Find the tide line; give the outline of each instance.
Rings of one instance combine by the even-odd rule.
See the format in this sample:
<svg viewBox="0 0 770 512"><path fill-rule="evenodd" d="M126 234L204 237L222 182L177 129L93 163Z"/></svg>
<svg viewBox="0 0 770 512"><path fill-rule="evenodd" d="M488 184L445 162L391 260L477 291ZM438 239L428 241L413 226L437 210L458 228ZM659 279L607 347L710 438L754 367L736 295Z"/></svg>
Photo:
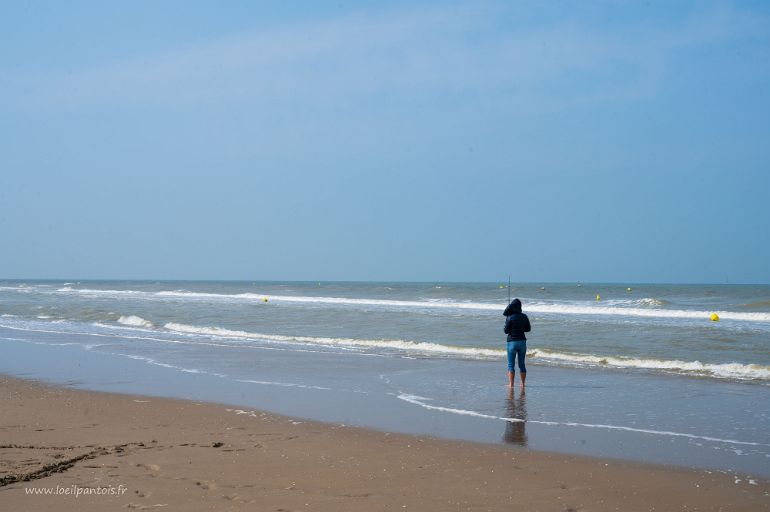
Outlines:
<svg viewBox="0 0 770 512"><path fill-rule="evenodd" d="M734 445L757 446L770 446L769 444L711 437L677 432L653 430L614 425L581 423L575 422L561 422L538 420L524 420L516 418L509 418L485 414L474 411L438 406L425 403L429 398L400 392L396 397L401 400L431 410L461 415L504 421L512 423L528 423L552 426L563 426L604 429L673 437L679 437Z"/></svg>

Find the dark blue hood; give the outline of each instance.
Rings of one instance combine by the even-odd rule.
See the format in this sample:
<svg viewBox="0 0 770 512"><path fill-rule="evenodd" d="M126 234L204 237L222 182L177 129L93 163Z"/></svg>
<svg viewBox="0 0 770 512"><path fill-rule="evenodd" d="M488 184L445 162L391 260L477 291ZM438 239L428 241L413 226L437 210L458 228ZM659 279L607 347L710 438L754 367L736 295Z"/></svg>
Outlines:
<svg viewBox="0 0 770 512"><path fill-rule="evenodd" d="M522 305L520 299L516 298L506 307L503 313L504 316L509 316L515 313L522 313Z"/></svg>

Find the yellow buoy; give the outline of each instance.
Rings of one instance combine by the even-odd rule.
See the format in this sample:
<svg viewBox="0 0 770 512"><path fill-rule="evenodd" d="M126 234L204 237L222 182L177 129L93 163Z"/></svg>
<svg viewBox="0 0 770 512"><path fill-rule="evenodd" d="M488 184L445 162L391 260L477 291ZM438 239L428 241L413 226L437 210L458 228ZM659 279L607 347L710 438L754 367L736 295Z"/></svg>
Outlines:
<svg viewBox="0 0 770 512"><path fill-rule="evenodd" d="M717 313L712 313L710 316L711 321L716 322L718 322L720 319Z"/></svg>
<svg viewBox="0 0 770 512"><path fill-rule="evenodd" d="M505 287L506 286L502 284L500 285L499 286L500 289L504 289Z"/></svg>
<svg viewBox="0 0 770 512"><path fill-rule="evenodd" d="M268 299L269 298L265 297L263 298L263 302L267 303L268 301Z"/></svg>
<svg viewBox="0 0 770 512"><path fill-rule="evenodd" d="M628 287L627 290L627 292L632 292L632 288L630 287Z"/></svg>
<svg viewBox="0 0 770 512"><path fill-rule="evenodd" d="M601 297L598 293L596 296L596 301L600 301L601 299Z"/></svg>

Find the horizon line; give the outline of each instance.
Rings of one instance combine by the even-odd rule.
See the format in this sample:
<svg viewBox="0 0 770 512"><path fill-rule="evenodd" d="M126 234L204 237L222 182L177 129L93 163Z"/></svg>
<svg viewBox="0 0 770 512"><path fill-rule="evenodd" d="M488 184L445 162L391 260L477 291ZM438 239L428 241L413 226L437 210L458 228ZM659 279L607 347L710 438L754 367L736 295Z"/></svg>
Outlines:
<svg viewBox="0 0 770 512"><path fill-rule="evenodd" d="M507 279L494 281L482 280L478 281L468 280L411 280L373 279L369 280L355 279L242 279L186 278L77 278L70 277L62 278L24 277L26 278L0 277L0 281L65 281L88 282L100 281L115 282L121 281L136 282L218 282L245 283L249 282L272 283L393 283L408 284L412 283L427 284L431 283L448 284L503 284L507 286ZM644 286L659 285L681 286L686 285L717 286L770 286L770 282L699 282L693 281L685 282L623 281L612 280L608 281L583 281L579 280L559 281L511 281L511 285L585 285L640 285Z"/></svg>

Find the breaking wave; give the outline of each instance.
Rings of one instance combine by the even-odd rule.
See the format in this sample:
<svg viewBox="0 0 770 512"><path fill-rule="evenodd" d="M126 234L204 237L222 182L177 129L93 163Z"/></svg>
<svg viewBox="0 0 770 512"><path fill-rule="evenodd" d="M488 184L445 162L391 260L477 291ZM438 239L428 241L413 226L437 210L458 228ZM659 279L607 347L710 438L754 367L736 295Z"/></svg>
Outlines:
<svg viewBox="0 0 770 512"><path fill-rule="evenodd" d="M197 326L175 323L168 323L163 327L172 332L209 336L281 343L311 344L335 347L355 347L373 350L382 349L399 351L418 355L454 357L470 359L495 360L505 357L505 350L486 348L449 345L437 343L382 339L378 340L266 334L226 329L218 327ZM608 356L574 353L567 353L538 348L528 350L527 357L543 363L564 366L595 367L657 371L687 375L737 380L770 381L770 366L732 362L719 364L696 361L645 359L617 356Z"/></svg>
<svg viewBox="0 0 770 512"><path fill-rule="evenodd" d="M555 363L564 363L579 366L595 366L617 368L630 368L662 371L727 379L748 380L770 380L770 366L752 364L730 363L713 364L696 361L664 360L652 359L640 359L628 357L564 353L552 351L545 349L534 349L527 352L528 357L536 357L544 361Z"/></svg>
<svg viewBox="0 0 770 512"><path fill-rule="evenodd" d="M183 300L250 303L263 303L267 297L269 304L290 304L319 305L343 307L366 307L414 310L432 310L477 311L501 313L505 304L481 302L445 300L398 300L320 296L306 296L274 295L255 293L226 294L194 292L180 290L151 292L131 290L76 289L65 287L57 289L57 293L70 293L117 298L129 298L151 300ZM589 302L550 302L526 299L526 312L552 315L609 316L708 320L712 313L717 313L722 320L757 322L770 322L770 312L751 312L691 310L683 309L664 309L665 302L654 298L611 301L593 303Z"/></svg>
<svg viewBox="0 0 770 512"><path fill-rule="evenodd" d="M135 327L153 328L153 323L140 317L132 315L128 316L120 316L117 321L119 323L123 325Z"/></svg>
<svg viewBox="0 0 770 512"><path fill-rule="evenodd" d="M265 334L233 330L216 327L202 327L176 323L167 323L164 327L170 331L189 334L241 339L249 339L272 342L284 343L313 344L336 347L359 347L372 349L383 348L425 354L443 354L449 356L457 356L475 359L488 358L498 358L505 354L503 350L456 346L425 342L419 342L404 340L372 340L349 338L338 338Z"/></svg>

